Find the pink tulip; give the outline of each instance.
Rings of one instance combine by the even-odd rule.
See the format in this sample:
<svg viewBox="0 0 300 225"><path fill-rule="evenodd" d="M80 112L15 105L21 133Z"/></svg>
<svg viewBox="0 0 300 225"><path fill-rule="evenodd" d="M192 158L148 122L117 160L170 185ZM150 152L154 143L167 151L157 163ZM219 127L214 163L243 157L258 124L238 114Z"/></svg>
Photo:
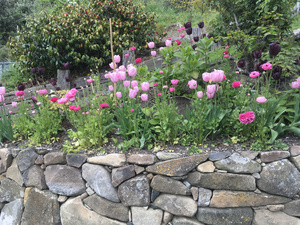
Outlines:
<svg viewBox="0 0 300 225"><path fill-rule="evenodd" d="M300 84L296 81L291 83L291 87L294 89L296 89L300 87Z"/></svg>
<svg viewBox="0 0 300 225"><path fill-rule="evenodd" d="M211 73L208 73L206 72L202 74L202 77L203 81L208 82L211 80Z"/></svg>
<svg viewBox="0 0 300 225"><path fill-rule="evenodd" d="M120 71L126 72L126 67L123 65L122 64L119 68L119 72Z"/></svg>
<svg viewBox="0 0 300 225"><path fill-rule="evenodd" d="M86 81L89 83L91 83L95 80L91 79L88 79Z"/></svg>
<svg viewBox="0 0 300 225"><path fill-rule="evenodd" d="M200 98L204 97L203 96L203 92L202 91L198 91L197 93L197 97Z"/></svg>
<svg viewBox="0 0 300 225"><path fill-rule="evenodd" d="M114 89L115 88L111 85L107 88L109 88L109 91L113 91Z"/></svg>
<svg viewBox="0 0 300 225"><path fill-rule="evenodd" d="M118 98L122 98L122 93L120 92L116 92L116 97Z"/></svg>
<svg viewBox="0 0 300 225"><path fill-rule="evenodd" d="M162 69L161 71L159 71L160 74L164 74L163 73Z"/></svg>
<svg viewBox="0 0 300 225"><path fill-rule="evenodd" d="M148 94L142 94L141 97L142 102L143 101L147 101L148 99Z"/></svg>
<svg viewBox="0 0 300 225"><path fill-rule="evenodd" d="M149 83L148 82L145 82L141 83L142 92L143 91L148 91L149 89Z"/></svg>
<svg viewBox="0 0 300 225"><path fill-rule="evenodd" d="M149 41L148 46L150 49L154 48L155 44L154 42L150 42Z"/></svg>
<svg viewBox="0 0 300 225"><path fill-rule="evenodd" d="M166 40L165 43L166 47L170 47L168 46L172 45L172 41L170 40Z"/></svg>
<svg viewBox="0 0 300 225"><path fill-rule="evenodd" d="M298 76L297 81L300 85L300 77L299 78Z"/></svg>
<svg viewBox="0 0 300 225"><path fill-rule="evenodd" d="M163 88L164 89L168 88L168 85L164 85Z"/></svg>
<svg viewBox="0 0 300 225"><path fill-rule="evenodd" d="M112 61L109 65L111 69L116 69L117 67L116 62L115 65Z"/></svg>
<svg viewBox="0 0 300 225"><path fill-rule="evenodd" d="M211 80L215 82L222 82L223 80L224 75L224 71L220 70L214 70L211 74Z"/></svg>
<svg viewBox="0 0 300 225"><path fill-rule="evenodd" d="M5 87L0 87L0 95L5 95Z"/></svg>
<svg viewBox="0 0 300 225"><path fill-rule="evenodd" d="M121 80L125 80L126 76L126 72L122 71L118 71L117 74L118 79Z"/></svg>
<svg viewBox="0 0 300 225"><path fill-rule="evenodd" d="M177 86L177 85L179 81L179 80L174 79L176 80L171 80L171 82L173 86Z"/></svg>
<svg viewBox="0 0 300 225"><path fill-rule="evenodd" d="M129 89L129 98L131 98L132 99L136 97L137 93L135 90L131 89Z"/></svg>
<svg viewBox="0 0 300 225"><path fill-rule="evenodd" d="M12 102L12 107L16 108L17 106L17 102Z"/></svg>
<svg viewBox="0 0 300 225"><path fill-rule="evenodd" d="M45 89L41 90L39 90L38 93L39 95L43 95L47 94L47 90Z"/></svg>
<svg viewBox="0 0 300 225"><path fill-rule="evenodd" d="M156 56L157 52L155 51L151 51L151 55L154 56Z"/></svg>
<svg viewBox="0 0 300 225"><path fill-rule="evenodd" d="M207 92L211 94L215 92L216 90L216 85L207 85Z"/></svg>
<svg viewBox="0 0 300 225"><path fill-rule="evenodd" d="M197 87L197 81L196 81L192 79L193 80L188 81L189 88L192 89L196 89Z"/></svg>
<svg viewBox="0 0 300 225"><path fill-rule="evenodd" d="M261 97L257 97L256 101L259 103L263 103L267 101L267 99L263 96Z"/></svg>
<svg viewBox="0 0 300 225"><path fill-rule="evenodd" d="M138 86L138 81L134 80L132 81L131 82L131 87L134 88L136 86Z"/></svg>
<svg viewBox="0 0 300 225"><path fill-rule="evenodd" d="M118 76L117 73L113 72L110 76L110 78L113 83L117 83L119 79L118 80Z"/></svg>
<svg viewBox="0 0 300 225"><path fill-rule="evenodd" d="M129 87L130 85L130 81L125 80L126 81L123 81L124 88L125 87Z"/></svg>
<svg viewBox="0 0 300 225"><path fill-rule="evenodd" d="M9 110L9 114L12 114L14 112L10 111Z"/></svg>
<svg viewBox="0 0 300 225"><path fill-rule="evenodd" d="M250 73L249 77L254 78L258 77L260 75L258 71L254 71Z"/></svg>
<svg viewBox="0 0 300 225"><path fill-rule="evenodd" d="M169 90L170 92L174 92L175 90L174 86L173 88L172 86Z"/></svg>
<svg viewBox="0 0 300 225"><path fill-rule="evenodd" d="M208 99L212 99L214 96L214 92L212 93L206 92L206 94L208 98Z"/></svg>
<svg viewBox="0 0 300 225"><path fill-rule="evenodd" d="M119 63L121 60L120 55L114 55L114 61L115 63Z"/></svg>
<svg viewBox="0 0 300 225"><path fill-rule="evenodd" d="M136 91L137 94L139 91L139 90L138 86L136 86L132 88Z"/></svg>
<svg viewBox="0 0 300 225"><path fill-rule="evenodd" d="M137 72L137 68L133 66L132 66L128 68L128 75L132 77L136 76Z"/></svg>

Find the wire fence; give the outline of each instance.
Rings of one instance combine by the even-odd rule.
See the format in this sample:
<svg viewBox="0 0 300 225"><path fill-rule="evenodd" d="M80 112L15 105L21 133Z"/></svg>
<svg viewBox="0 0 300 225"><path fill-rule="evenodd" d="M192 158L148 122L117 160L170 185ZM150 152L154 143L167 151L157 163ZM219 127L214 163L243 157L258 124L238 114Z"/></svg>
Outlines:
<svg viewBox="0 0 300 225"><path fill-rule="evenodd" d="M0 62L0 77L1 77L5 70L9 69L12 64L13 66L14 62Z"/></svg>

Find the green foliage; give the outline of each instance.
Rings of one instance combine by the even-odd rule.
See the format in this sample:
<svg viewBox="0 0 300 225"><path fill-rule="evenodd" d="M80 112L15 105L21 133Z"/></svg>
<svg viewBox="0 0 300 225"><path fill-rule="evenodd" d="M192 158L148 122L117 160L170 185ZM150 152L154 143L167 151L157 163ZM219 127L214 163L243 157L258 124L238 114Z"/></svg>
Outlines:
<svg viewBox="0 0 300 225"><path fill-rule="evenodd" d="M10 141L14 140L13 133L12 122L10 114L6 110L4 105L1 105L0 108L0 144L2 144L4 140L10 140Z"/></svg>
<svg viewBox="0 0 300 225"><path fill-rule="evenodd" d="M48 77L57 71L56 69L62 68L62 62L70 62L71 69L82 68L93 68L111 60L110 47L109 18L112 19L114 54L122 54L123 49L128 49L133 45L141 49L150 41L154 40L155 34L155 15L152 13L145 13L140 5L134 5L130 0L117 0L112 3L108 1L102 2L95 1L91 2L89 6L79 5L73 6L69 5L62 9L51 15L44 11L38 17L27 22L25 29L8 43L13 59L20 62L23 74L28 73L32 67L42 67L46 68L45 72Z"/></svg>

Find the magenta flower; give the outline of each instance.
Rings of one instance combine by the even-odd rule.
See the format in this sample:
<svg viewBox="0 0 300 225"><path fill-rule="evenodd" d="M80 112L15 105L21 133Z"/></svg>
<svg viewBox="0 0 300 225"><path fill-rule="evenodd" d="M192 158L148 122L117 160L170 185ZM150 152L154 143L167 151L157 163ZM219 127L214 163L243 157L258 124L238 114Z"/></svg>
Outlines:
<svg viewBox="0 0 300 225"><path fill-rule="evenodd" d="M134 80L132 81L131 82L131 87L133 88L137 86L138 86L138 81Z"/></svg>
<svg viewBox="0 0 300 225"><path fill-rule="evenodd" d="M132 112L134 112L134 109L129 110Z"/></svg>
<svg viewBox="0 0 300 225"><path fill-rule="evenodd" d="M161 96L161 93L159 91L158 96Z"/></svg>
<svg viewBox="0 0 300 225"><path fill-rule="evenodd" d="M113 91L114 89L115 88L111 85L109 85L108 89L109 87L109 91Z"/></svg>
<svg viewBox="0 0 300 225"><path fill-rule="evenodd" d="M91 83L95 80L91 79L88 79L86 81L89 83Z"/></svg>
<svg viewBox="0 0 300 225"><path fill-rule="evenodd" d="M159 71L160 74L164 74L163 73L162 69L161 71Z"/></svg>
<svg viewBox="0 0 300 225"><path fill-rule="evenodd" d="M82 109L80 108L82 107L78 106L73 109L74 111L78 111Z"/></svg>
<svg viewBox="0 0 300 225"><path fill-rule="evenodd" d="M128 57L129 57L129 54L126 54L123 56Z"/></svg>
<svg viewBox="0 0 300 225"><path fill-rule="evenodd" d="M137 73L137 68L133 66L132 66L128 68L128 75L132 77L134 77Z"/></svg>
<svg viewBox="0 0 300 225"><path fill-rule="evenodd" d="M263 96L259 97L257 97L256 101L259 103L263 103L267 101L267 99Z"/></svg>
<svg viewBox="0 0 300 225"><path fill-rule="evenodd" d="M120 55L114 55L114 61L115 63L119 63L121 60Z"/></svg>
<svg viewBox="0 0 300 225"><path fill-rule="evenodd" d="M157 82L153 84L155 87L158 86L158 82Z"/></svg>
<svg viewBox="0 0 300 225"><path fill-rule="evenodd" d="M173 79L175 80L171 80L171 82L173 86L177 86L177 85L179 81L180 80Z"/></svg>
<svg viewBox="0 0 300 225"><path fill-rule="evenodd" d="M65 97L62 98L57 100L58 105L59 104L63 104L69 102L69 98Z"/></svg>
<svg viewBox="0 0 300 225"><path fill-rule="evenodd" d="M169 90L170 92L174 92L175 90L174 86L173 88L172 86Z"/></svg>
<svg viewBox="0 0 300 225"><path fill-rule="evenodd" d="M38 93L40 95L44 95L48 93L46 89L42 89L44 90L39 90Z"/></svg>
<svg viewBox="0 0 300 225"><path fill-rule="evenodd" d="M24 91L16 91L15 94L17 96L24 96L25 95Z"/></svg>
<svg viewBox="0 0 300 225"><path fill-rule="evenodd" d="M130 49L131 51L135 51L136 49L135 45L134 47L133 45Z"/></svg>
<svg viewBox="0 0 300 225"><path fill-rule="evenodd" d="M203 96L203 92L202 91L198 91L197 93L197 97L200 98L204 97Z"/></svg>
<svg viewBox="0 0 300 225"><path fill-rule="evenodd" d="M116 92L116 97L118 98L122 98L122 93L120 92Z"/></svg>
<svg viewBox="0 0 300 225"><path fill-rule="evenodd" d="M181 39L182 38L185 37L185 34L180 34Z"/></svg>
<svg viewBox="0 0 300 225"><path fill-rule="evenodd" d="M125 80L126 81L123 81L124 88L125 87L129 87L130 85L130 81Z"/></svg>
<svg viewBox="0 0 300 225"><path fill-rule="evenodd" d="M148 91L149 89L149 83L148 82L145 82L141 83L142 92L143 91Z"/></svg>
<svg viewBox="0 0 300 225"><path fill-rule="evenodd" d="M100 104L100 108L108 108L109 106L109 104L104 102L105 103Z"/></svg>
<svg viewBox="0 0 300 225"><path fill-rule="evenodd" d="M74 110L75 106L74 105L70 105L69 108L69 110Z"/></svg>
<svg viewBox="0 0 300 225"><path fill-rule="evenodd" d="M227 54L225 54L224 57L226 58L231 57Z"/></svg>
<svg viewBox="0 0 300 225"><path fill-rule="evenodd" d="M272 68L272 64L268 62L266 63L265 63L261 65L262 69L266 71L267 70L273 69Z"/></svg>
<svg viewBox="0 0 300 225"><path fill-rule="evenodd" d="M192 79L193 80L188 81L189 88L192 89L196 89L197 87L197 81L196 81Z"/></svg>
<svg viewBox="0 0 300 225"><path fill-rule="evenodd" d="M242 83L239 81L234 81L232 84L232 86L233 88L240 87Z"/></svg>
<svg viewBox="0 0 300 225"><path fill-rule="evenodd" d="M250 73L249 77L254 78L258 77L260 75L258 71L254 71Z"/></svg>
<svg viewBox="0 0 300 225"><path fill-rule="evenodd" d="M148 46L150 49L154 48L155 44L154 42L150 42L149 41Z"/></svg>
<svg viewBox="0 0 300 225"><path fill-rule="evenodd" d="M142 102L143 101L147 101L148 99L148 94L142 94L141 97Z"/></svg>
<svg viewBox="0 0 300 225"><path fill-rule="evenodd" d="M250 112L246 112L244 113L239 115L239 121L244 124L249 124L253 122L255 118L255 115L253 111L248 111Z"/></svg>

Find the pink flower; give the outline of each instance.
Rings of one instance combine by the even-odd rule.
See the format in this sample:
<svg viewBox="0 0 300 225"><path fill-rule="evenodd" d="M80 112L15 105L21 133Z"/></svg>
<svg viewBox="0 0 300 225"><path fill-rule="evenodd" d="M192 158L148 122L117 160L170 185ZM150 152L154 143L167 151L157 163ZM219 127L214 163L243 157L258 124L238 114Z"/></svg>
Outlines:
<svg viewBox="0 0 300 225"><path fill-rule="evenodd" d="M207 85L207 92L211 94L215 92L216 92L216 85Z"/></svg>
<svg viewBox="0 0 300 225"><path fill-rule="evenodd" d="M105 103L100 104L100 108L108 108L109 106L109 104L104 102Z"/></svg>
<svg viewBox="0 0 300 225"><path fill-rule="evenodd" d="M115 63L119 63L121 60L120 55L114 55L114 61Z"/></svg>
<svg viewBox="0 0 300 225"><path fill-rule="evenodd" d="M179 39L178 41L176 41L178 47L181 43L181 42Z"/></svg>
<svg viewBox="0 0 300 225"><path fill-rule="evenodd" d="M267 101L267 99L263 96L261 97L257 97L256 101L259 103L263 103Z"/></svg>
<svg viewBox="0 0 300 225"><path fill-rule="evenodd" d="M153 84L155 87L158 86L158 82L157 82Z"/></svg>
<svg viewBox="0 0 300 225"><path fill-rule="evenodd" d="M225 54L224 57L226 58L231 57L227 54Z"/></svg>
<svg viewBox="0 0 300 225"><path fill-rule="evenodd" d="M24 96L19 96L18 99L24 99Z"/></svg>
<svg viewBox="0 0 300 225"><path fill-rule="evenodd" d="M223 82L226 78L226 75L223 76Z"/></svg>
<svg viewBox="0 0 300 225"><path fill-rule="evenodd" d="M56 97L54 97L49 100L54 103L57 102L58 98Z"/></svg>
<svg viewBox="0 0 300 225"><path fill-rule="evenodd" d="M131 89L129 89L129 98L131 98L132 99L136 97L137 93L135 90Z"/></svg>
<svg viewBox="0 0 300 225"><path fill-rule="evenodd" d="M122 93L120 92L116 92L116 97L118 98L122 98Z"/></svg>
<svg viewBox="0 0 300 225"><path fill-rule="evenodd" d="M138 81L134 80L132 81L131 82L131 87L134 88L136 86L138 86Z"/></svg>
<svg viewBox="0 0 300 225"><path fill-rule="evenodd" d="M118 80L118 76L117 73L113 72L110 76L110 78L113 83L117 83L119 79Z"/></svg>
<svg viewBox="0 0 300 225"><path fill-rule="evenodd" d="M86 112L82 112L82 115L86 114L84 113Z"/></svg>
<svg viewBox="0 0 300 225"><path fill-rule="evenodd" d="M227 50L223 51L223 55L230 53L228 52L230 51Z"/></svg>
<svg viewBox="0 0 300 225"><path fill-rule="evenodd" d="M17 106L17 102L12 102L12 107L16 108Z"/></svg>
<svg viewBox="0 0 300 225"><path fill-rule="evenodd" d="M138 86L134 86L136 87L133 87L134 91L136 91L137 94L139 92L139 90Z"/></svg>
<svg viewBox="0 0 300 225"><path fill-rule="evenodd" d="M224 47L227 49L230 47L228 46Z"/></svg>
<svg viewBox="0 0 300 225"><path fill-rule="evenodd" d="M175 90L174 86L173 88L172 86L169 90L170 92L174 92Z"/></svg>
<svg viewBox="0 0 300 225"><path fill-rule="evenodd" d="M79 106L75 107L73 107L75 108L72 110L77 111L81 110L81 107Z"/></svg>
<svg viewBox="0 0 300 225"><path fill-rule="evenodd" d="M119 68L119 72L120 71L126 72L126 67L123 65L122 64Z"/></svg>
<svg viewBox="0 0 300 225"><path fill-rule="evenodd" d="M163 88L164 89L168 88L168 85L164 85Z"/></svg>
<svg viewBox="0 0 300 225"><path fill-rule="evenodd" d="M115 88L111 85L107 88L109 88L109 91L113 91L114 89Z"/></svg>
<svg viewBox="0 0 300 225"><path fill-rule="evenodd" d="M12 114L14 112L10 111L9 110L9 114Z"/></svg>
<svg viewBox="0 0 300 225"><path fill-rule="evenodd" d="M134 109L129 110L132 112L134 112Z"/></svg>
<svg viewBox="0 0 300 225"><path fill-rule="evenodd" d="M141 83L142 92L143 91L148 91L149 89L149 83L148 82L145 82Z"/></svg>
<svg viewBox="0 0 300 225"><path fill-rule="evenodd" d="M193 39L192 39L188 42L191 43L193 42Z"/></svg>
<svg viewBox="0 0 300 225"><path fill-rule="evenodd" d="M129 67L128 70L128 75L132 77L134 77L137 73L137 68L133 66L131 67Z"/></svg>
<svg viewBox="0 0 300 225"><path fill-rule="evenodd" d="M135 51L136 49L135 45L134 47L133 45L130 49L131 51Z"/></svg>
<svg viewBox="0 0 300 225"><path fill-rule="evenodd" d="M163 73L162 69L161 71L159 71L160 74L164 74Z"/></svg>
<svg viewBox="0 0 300 225"><path fill-rule="evenodd" d="M75 96L78 91L76 91L78 90L74 88L72 89L68 92L66 93L65 97L70 99L70 101L74 101L75 100Z"/></svg>
<svg viewBox="0 0 300 225"><path fill-rule="evenodd" d="M242 83L238 81L234 81L232 84L232 86L233 88L240 87Z"/></svg>
<svg viewBox="0 0 300 225"><path fill-rule="evenodd" d="M34 111L33 109L32 114L35 114L35 110Z"/></svg>
<svg viewBox="0 0 300 225"><path fill-rule="evenodd" d="M74 110L75 106L74 105L70 105L69 108L69 110Z"/></svg>
<svg viewBox="0 0 300 225"><path fill-rule="evenodd" d="M155 51L151 51L151 54L153 57L156 56L157 52Z"/></svg>
<svg viewBox="0 0 300 225"><path fill-rule="evenodd" d="M298 76L297 81L300 85L300 77L299 78Z"/></svg>
<svg viewBox="0 0 300 225"><path fill-rule="evenodd" d="M179 80L174 79L176 80L171 80L171 82L173 86L177 86L177 85L179 81Z"/></svg>
<svg viewBox="0 0 300 225"><path fill-rule="evenodd" d="M130 81L125 80L126 81L123 81L124 88L125 87L129 87L130 85Z"/></svg>
<svg viewBox="0 0 300 225"><path fill-rule="evenodd" d="M180 34L181 39L182 38L185 37L185 34Z"/></svg>
<svg viewBox="0 0 300 225"><path fill-rule="evenodd" d="M126 76L126 72L122 71L118 71L117 74L118 79L121 80L125 80Z"/></svg>
<svg viewBox="0 0 300 225"><path fill-rule="evenodd" d="M116 63L111 62L109 65L111 69L116 69L117 67Z"/></svg>
<svg viewBox="0 0 300 225"><path fill-rule="evenodd" d="M193 80L188 81L189 88L192 89L196 89L197 87L197 81L196 81L192 79Z"/></svg>
<svg viewBox="0 0 300 225"><path fill-rule="evenodd" d="M41 105L41 102L38 102L35 104L40 105Z"/></svg>
<svg viewBox="0 0 300 225"><path fill-rule="evenodd" d="M260 75L258 71L254 71L250 73L249 77L254 78L258 77Z"/></svg>
<svg viewBox="0 0 300 225"><path fill-rule="evenodd" d="M24 96L25 95L24 91L16 91L15 94L17 96Z"/></svg>
<svg viewBox="0 0 300 225"><path fill-rule="evenodd" d="M241 123L245 124L249 124L253 122L255 118L255 115L253 111L248 111L250 112L246 112L244 113L239 115L239 119Z"/></svg>
<svg viewBox="0 0 300 225"><path fill-rule="evenodd" d="M136 60L135 58L135 63L138 64L142 63L142 59L141 58L137 58Z"/></svg>
<svg viewBox="0 0 300 225"><path fill-rule="evenodd" d="M261 65L262 69L266 71L267 70L273 69L272 68L272 64L267 62L268 63L265 63Z"/></svg>
<svg viewBox="0 0 300 225"><path fill-rule="evenodd" d="M57 100L58 105L59 104L63 104L69 102L69 98L65 97L62 98Z"/></svg>
<svg viewBox="0 0 300 225"><path fill-rule="evenodd" d="M154 42L150 42L149 41L148 46L150 49L154 48L155 44Z"/></svg>
<svg viewBox="0 0 300 225"><path fill-rule="evenodd" d="M128 57L129 57L129 54L126 54L123 56Z"/></svg>
<svg viewBox="0 0 300 225"><path fill-rule="evenodd" d="M86 81L89 83L91 83L95 80L91 79L88 79Z"/></svg>
<svg viewBox="0 0 300 225"><path fill-rule="evenodd" d="M204 97L203 96L203 92L202 91L198 91L197 93L197 97L200 98Z"/></svg>
<svg viewBox="0 0 300 225"><path fill-rule="evenodd" d="M86 114L87 115L90 113L87 111Z"/></svg>
<svg viewBox="0 0 300 225"><path fill-rule="evenodd" d="M171 40L173 38L167 38L167 40Z"/></svg>
<svg viewBox="0 0 300 225"><path fill-rule="evenodd" d="M170 40L166 40L165 43L166 47L170 47L168 46L172 45L172 41Z"/></svg>
<svg viewBox="0 0 300 225"><path fill-rule="evenodd" d="M148 99L148 94L142 94L141 97L142 102L143 101L147 101Z"/></svg>
<svg viewBox="0 0 300 225"><path fill-rule="evenodd" d="M206 92L206 94L208 98L208 99L212 99L214 96L215 92L212 93Z"/></svg>
<svg viewBox="0 0 300 225"><path fill-rule="evenodd" d="M0 87L0 95L5 95L5 87Z"/></svg>
<svg viewBox="0 0 300 225"><path fill-rule="evenodd" d="M300 84L296 81L291 83L291 87L294 89L296 89L300 87Z"/></svg>
<svg viewBox="0 0 300 225"><path fill-rule="evenodd" d="M159 91L158 96L161 96L161 93Z"/></svg>
<svg viewBox="0 0 300 225"><path fill-rule="evenodd" d="M202 74L202 77L203 81L208 82L211 80L211 73L208 73L206 72Z"/></svg>
<svg viewBox="0 0 300 225"><path fill-rule="evenodd" d="M0 102L4 102L5 99L4 100L4 95L0 95ZM6 103L4 103L4 104L5 104Z"/></svg>
<svg viewBox="0 0 300 225"><path fill-rule="evenodd" d="M211 74L211 80L215 82L222 82L223 80L224 75L224 71L220 70L214 70Z"/></svg>

